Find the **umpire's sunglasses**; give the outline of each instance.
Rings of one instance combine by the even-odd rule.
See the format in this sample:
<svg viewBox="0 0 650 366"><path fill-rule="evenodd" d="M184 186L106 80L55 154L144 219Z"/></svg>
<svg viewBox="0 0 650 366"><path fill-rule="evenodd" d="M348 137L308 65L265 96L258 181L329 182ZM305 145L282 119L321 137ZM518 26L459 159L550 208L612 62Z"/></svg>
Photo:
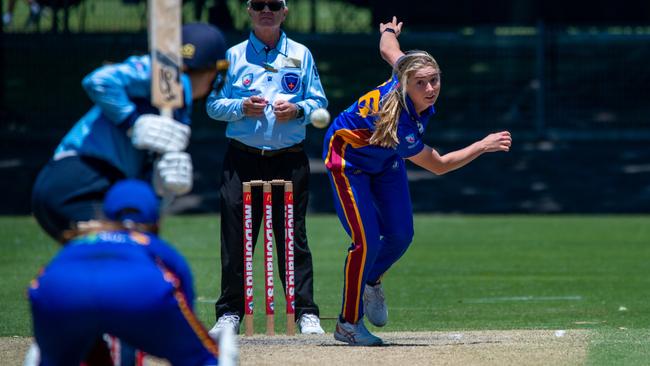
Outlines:
<svg viewBox="0 0 650 366"><path fill-rule="evenodd" d="M284 3L280 1L271 1L269 2L250 2L250 8L255 11L263 11L266 6L269 10L273 12L279 11L285 7Z"/></svg>

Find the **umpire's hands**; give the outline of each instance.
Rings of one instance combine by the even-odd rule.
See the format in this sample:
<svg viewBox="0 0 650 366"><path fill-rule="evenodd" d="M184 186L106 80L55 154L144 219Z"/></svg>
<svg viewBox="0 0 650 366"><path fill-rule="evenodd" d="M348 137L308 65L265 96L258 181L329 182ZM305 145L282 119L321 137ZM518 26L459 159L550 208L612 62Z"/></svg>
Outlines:
<svg viewBox="0 0 650 366"><path fill-rule="evenodd" d="M296 118L298 110L295 104L284 100L276 100L273 105L275 117L278 122L285 122Z"/></svg>
<svg viewBox="0 0 650 366"><path fill-rule="evenodd" d="M265 98L258 96L252 96L249 98L245 99L242 106L244 115L252 117L260 116L264 115L264 111L268 103L268 102Z"/></svg>

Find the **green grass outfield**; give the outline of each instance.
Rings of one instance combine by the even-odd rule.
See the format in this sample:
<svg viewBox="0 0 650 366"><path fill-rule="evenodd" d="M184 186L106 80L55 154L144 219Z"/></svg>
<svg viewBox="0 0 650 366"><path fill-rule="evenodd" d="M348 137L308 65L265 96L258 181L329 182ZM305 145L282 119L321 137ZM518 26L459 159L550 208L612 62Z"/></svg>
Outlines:
<svg viewBox="0 0 650 366"><path fill-rule="evenodd" d="M383 279L390 313L390 323L381 331L430 331L532 329L589 329L593 331L588 358L588 364L647 364L650 359L650 216L439 216L417 215L415 240L408 252ZM31 332L25 288L35 273L57 251L57 246L45 236L30 217L1 217L0 222L0 277L2 281L0 303L0 336L29 336ZM196 306L198 315L208 327L214 323L213 302L219 291L218 219L216 215L171 217L164 221L163 237L176 244L189 261L194 273L198 300ZM310 215L308 222L308 232L314 260L316 298L324 318L337 316L340 306L343 261L349 242L335 216ZM263 310L261 256L259 250L256 255L256 330L263 332ZM284 300L279 290L280 281L276 278L276 331L284 332ZM329 333L333 330L334 320L324 319L322 323Z"/></svg>

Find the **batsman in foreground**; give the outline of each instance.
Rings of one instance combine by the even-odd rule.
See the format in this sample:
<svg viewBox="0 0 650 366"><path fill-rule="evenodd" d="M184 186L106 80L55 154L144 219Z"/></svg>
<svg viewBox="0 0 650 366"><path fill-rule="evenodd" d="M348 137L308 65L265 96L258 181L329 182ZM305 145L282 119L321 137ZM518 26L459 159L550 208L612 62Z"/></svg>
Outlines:
<svg viewBox="0 0 650 366"><path fill-rule="evenodd" d="M93 220L102 219L102 203L104 195L117 180L126 178L153 179L159 195L188 193L192 186L192 164L189 154L183 151L189 143L192 102L208 95L218 74L227 70L225 39L218 29L206 24L189 24L182 27L184 73L180 76L183 87L183 106L173 111L173 118L158 115L158 109L151 104L151 59L149 55L131 57L122 63L103 66L83 78L83 86L95 106L80 119L61 141L52 158L38 175L32 192L32 209L39 224L51 237L60 242L68 241L67 232L93 225Z"/></svg>
<svg viewBox="0 0 650 366"><path fill-rule="evenodd" d="M382 275L404 254L411 242L414 234L411 202L404 158L438 175L461 168L485 152L509 151L512 142L510 133L506 131L494 133L462 149L442 155L421 141L429 118L434 114L434 105L440 93L440 68L432 56L423 51L402 52L398 40L402 26L394 17L392 22L380 24L380 51L382 58L392 66L393 74L389 80L367 93L335 119L325 137L323 154L333 189L338 216L352 240L344 266L343 304L334 335L335 339L356 346L375 346L383 344L382 340L369 332L363 322L364 314L374 326L384 326L388 320L388 313L381 284Z"/></svg>
<svg viewBox="0 0 650 366"><path fill-rule="evenodd" d="M228 69L225 59L226 44L223 35L216 27L199 23L184 25L181 30L182 47L181 106L173 111L172 117L159 115L160 111L152 105L152 80L160 74L152 75L152 60L149 55L128 57L124 62L100 67L84 78L82 84L88 95L95 104L70 130L56 149L53 157L39 173L32 191L32 210L40 226L54 239L64 244L80 229L91 228L103 218L102 205L104 195L117 180L128 178L152 180L159 195L168 197L190 192L193 181L191 156L184 151L190 138L190 116L193 100L204 98L212 90L214 81ZM130 352L128 348L121 347L126 358ZM103 342L98 340L99 348Z"/></svg>
<svg viewBox="0 0 650 366"><path fill-rule="evenodd" d="M235 365L238 358L235 333L223 334L218 347L193 313L194 290L190 268L182 256L170 245L157 236L159 219L159 202L149 184L138 180L123 180L113 185L106 195L103 211L105 220L98 221L94 228L77 230L74 236L32 282L29 290L35 338L40 350L40 365L79 365L94 345L95 339L105 333L109 333L150 354L167 359L174 365Z"/></svg>

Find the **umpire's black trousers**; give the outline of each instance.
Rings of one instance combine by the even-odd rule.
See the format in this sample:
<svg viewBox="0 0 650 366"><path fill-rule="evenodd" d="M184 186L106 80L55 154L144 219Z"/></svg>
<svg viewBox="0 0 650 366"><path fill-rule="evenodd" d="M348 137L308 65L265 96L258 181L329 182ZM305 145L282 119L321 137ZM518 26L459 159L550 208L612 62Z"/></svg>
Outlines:
<svg viewBox="0 0 650 366"><path fill-rule="evenodd" d="M243 217L242 182L253 180L265 180L280 179L292 181L294 190L294 221L296 320L304 313L319 314L319 310L313 299L313 274L312 259L307 240L305 220L308 198L309 162L300 144L286 149L263 152L231 139L225 156L220 189L221 205L221 294L215 306L217 319L225 313L236 313L242 318L244 314L243 247ZM272 198L273 202L273 227L276 243L285 243L284 222L284 202L283 191L280 186L274 186ZM261 188L255 188L252 195L253 213L253 244L257 241L262 219L262 195ZM278 267L283 286L285 289L285 260L278 260ZM276 245L277 258L284 258L284 245ZM264 309L264 298L255 299L256 309ZM255 279L256 284L264 284L264 279Z"/></svg>

